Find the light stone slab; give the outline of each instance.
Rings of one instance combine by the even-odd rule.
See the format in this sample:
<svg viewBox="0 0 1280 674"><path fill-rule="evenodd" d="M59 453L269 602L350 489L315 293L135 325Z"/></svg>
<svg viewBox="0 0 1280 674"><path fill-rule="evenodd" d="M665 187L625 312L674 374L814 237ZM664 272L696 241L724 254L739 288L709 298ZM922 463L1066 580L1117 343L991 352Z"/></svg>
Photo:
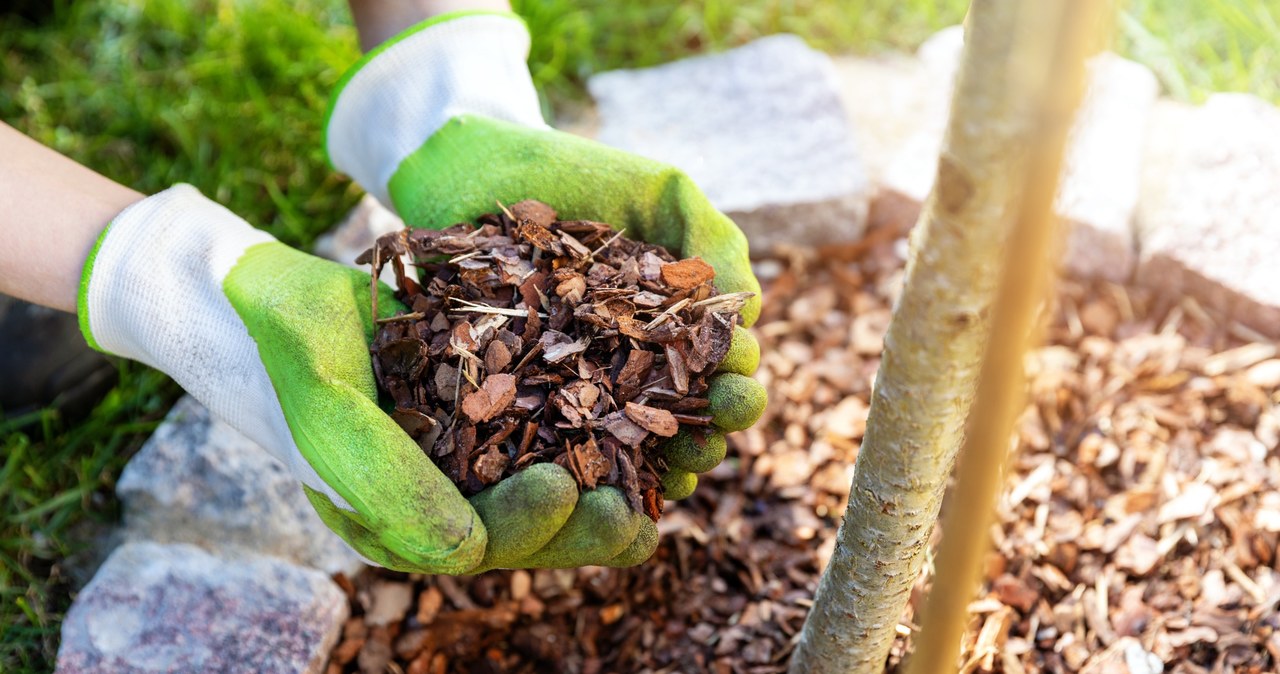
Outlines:
<svg viewBox="0 0 1280 674"><path fill-rule="evenodd" d="M327 572L352 574L364 566L362 560L321 521L306 498L300 485L273 456L217 418L191 397L182 397L146 444L126 466L117 484L117 494L125 505L125 539L191 543L228 557L246 553L272 555Z"/></svg>
<svg viewBox="0 0 1280 674"><path fill-rule="evenodd" d="M91 582L79 594L64 622L56 672L63 674L143 674L205 672L257 674L320 673L349 612L345 595L324 573L267 557L226 560L188 544L126 543L112 554Z"/></svg>
<svg viewBox="0 0 1280 674"><path fill-rule="evenodd" d="M1136 260L1133 228L1148 120L1158 93L1157 79L1146 67L1105 52L1090 60L1087 92L1070 134L1061 184L1055 207L1066 232L1064 263L1070 274L1122 282L1131 278ZM957 25L937 33L918 50L916 58L844 59L839 65L843 96L859 130L863 152L882 189L873 208L876 225L888 224L903 229L912 226L932 186L950 112L950 100L963 49L963 29ZM858 105L860 101L875 101L879 106Z"/></svg>
<svg viewBox="0 0 1280 674"><path fill-rule="evenodd" d="M1137 281L1167 293L1192 295L1200 302L1274 339L1280 337L1280 206L1280 109L1254 96L1242 94L1216 94L1197 107L1162 101L1152 119L1137 219L1140 255Z"/></svg>
<svg viewBox="0 0 1280 674"><path fill-rule="evenodd" d="M613 71L592 76L587 85L598 106L600 142L674 165L687 173L706 193L712 204L735 220L746 233L754 251L765 251L777 243L810 245L855 240L862 234L869 195L868 176L857 154L853 129L843 110L832 60L793 35L774 35L721 54L695 57L647 69Z"/></svg>
<svg viewBox="0 0 1280 674"><path fill-rule="evenodd" d="M1159 92L1159 85L1153 73L1146 66L1103 52L1088 63L1088 88L1069 138L1063 171L1064 176L1057 196L1056 211L1070 229L1064 256L1068 270L1077 275L1123 282L1130 279L1136 262L1133 222L1139 198L1141 172L1148 120Z"/></svg>

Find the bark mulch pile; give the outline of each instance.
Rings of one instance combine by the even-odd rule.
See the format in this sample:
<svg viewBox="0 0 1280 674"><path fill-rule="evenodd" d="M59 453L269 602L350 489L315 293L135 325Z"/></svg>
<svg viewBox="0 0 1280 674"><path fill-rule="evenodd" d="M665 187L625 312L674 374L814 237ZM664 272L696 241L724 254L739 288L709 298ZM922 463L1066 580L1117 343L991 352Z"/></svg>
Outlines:
<svg viewBox="0 0 1280 674"><path fill-rule="evenodd" d="M381 320L371 348L376 381L396 403L392 416L468 497L534 463L555 462L571 472L583 490L610 484L621 489L633 508L658 521L663 503L660 475L667 471L656 445L685 428L693 432L709 425L707 378L727 355L740 309L750 293L718 294L713 286L714 270L698 257L678 261L661 247L629 239L602 222L558 221L556 211L539 201L522 201L495 213L441 230L402 230L381 237L356 263L372 265L375 280L386 263L392 263L397 283L396 296L409 311ZM406 256L419 274L406 273Z"/></svg>
<svg viewBox="0 0 1280 674"><path fill-rule="evenodd" d="M1047 345L1030 357L1031 398L1019 425L1019 449L1003 500L984 587L970 607L972 619L963 652L964 672L1272 672L1280 662L1280 576L1276 546L1280 541L1280 359L1274 344L1216 318L1190 300L1163 299L1112 284L1062 283ZM759 263L765 289L763 317L754 329L763 346L760 380L769 389L770 405L756 428L731 436L729 460L702 479L695 495L659 523L663 541L653 559L636 568L490 572L474 578L420 577L375 570L343 582L353 610L329 664L329 672L782 672L826 559L847 497L892 298L900 287L902 240L813 255L800 253ZM930 579L926 572L901 625L889 667L897 668L914 628L914 612Z"/></svg>

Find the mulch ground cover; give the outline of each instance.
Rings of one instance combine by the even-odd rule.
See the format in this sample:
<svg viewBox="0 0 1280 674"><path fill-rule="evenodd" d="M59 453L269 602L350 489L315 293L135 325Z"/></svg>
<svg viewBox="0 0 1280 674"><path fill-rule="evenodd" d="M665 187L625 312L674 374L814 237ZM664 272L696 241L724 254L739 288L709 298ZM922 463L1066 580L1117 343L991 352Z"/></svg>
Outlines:
<svg viewBox="0 0 1280 674"><path fill-rule="evenodd" d="M1275 344L1217 317L1189 298L1162 298L1134 288L1067 280L1060 284L1045 346L1028 356L1029 396L981 590L974 598L962 659L964 672L1272 672L1280 661L1280 572L1276 571L1280 524L1280 361ZM730 457L658 523L663 539L653 559L633 569L494 571L476 577L418 576L375 570L341 581L353 611L327 668L328 672L783 672L826 559L847 497L892 300L900 289L905 241L882 236L879 243L822 251L784 251L756 267L765 288L764 313L754 330L763 345L759 380L769 389L770 405L756 427L730 436ZM907 650L930 575L926 568L901 623L888 668L895 671Z"/></svg>

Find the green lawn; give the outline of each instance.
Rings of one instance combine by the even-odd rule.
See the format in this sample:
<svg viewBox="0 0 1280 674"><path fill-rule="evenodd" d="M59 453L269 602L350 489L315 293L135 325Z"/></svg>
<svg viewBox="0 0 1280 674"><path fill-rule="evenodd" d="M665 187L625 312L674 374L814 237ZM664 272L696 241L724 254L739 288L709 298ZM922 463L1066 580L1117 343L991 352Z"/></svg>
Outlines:
<svg viewBox="0 0 1280 674"><path fill-rule="evenodd" d="M15 16L0 17L0 119L105 174L145 192L188 181L291 245L307 246L358 199L359 191L325 164L321 144L321 122L329 88L358 53L342 0L122 0L111 3L55 1L55 16L36 24ZM118 516L111 490L120 469L180 393L177 387L156 371L121 362L119 384L86 421L69 426L51 411L0 424L0 672L49 671L56 648L60 619L69 602L71 585L63 560L84 546L87 531ZM795 31L823 50L860 53L914 46L938 28L960 21L966 3L958 0L767 0L684 2L669 0L528 0L516 3L534 31L532 69L549 107L581 99L583 78L602 69L660 63L687 54L727 48L772 32ZM1280 12L1271 0L1209 0L1183 3L1131 0L1117 28L1119 49L1153 67L1172 96L1198 101L1212 90L1243 90L1280 100Z"/></svg>

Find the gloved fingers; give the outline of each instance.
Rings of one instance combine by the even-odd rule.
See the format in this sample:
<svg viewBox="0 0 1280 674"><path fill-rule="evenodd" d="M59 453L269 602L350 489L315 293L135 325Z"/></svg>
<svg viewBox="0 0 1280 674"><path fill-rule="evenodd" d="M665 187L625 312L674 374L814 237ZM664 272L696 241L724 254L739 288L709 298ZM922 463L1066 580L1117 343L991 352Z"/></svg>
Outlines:
<svg viewBox="0 0 1280 674"><path fill-rule="evenodd" d="M406 434L374 402L341 385L330 385L325 401L336 405L334 409L298 412L289 422L301 453L318 475L359 514L358 521L376 537L378 543L416 568L431 568L438 573L460 574L478 565L484 554L488 537L484 523L454 485Z"/></svg>
<svg viewBox="0 0 1280 674"><path fill-rule="evenodd" d="M488 542L483 559L475 572L498 568L518 568L522 560L545 546L563 527L573 512L579 498L577 484L570 472L557 464L543 463L528 467L477 494L469 499L485 525L488 535Z"/></svg>
<svg viewBox="0 0 1280 674"><path fill-rule="evenodd" d="M736 373L723 373L714 376L709 383L708 396L710 403L707 412L712 415L714 427L724 431L730 432L746 429L755 423L763 413L767 403L767 393L762 385L753 379Z"/></svg>
<svg viewBox="0 0 1280 674"><path fill-rule="evenodd" d="M377 534L367 526L365 519L358 513L345 510L335 506L325 494L303 484L304 493L323 522L366 559L386 568L399 571L422 573L446 573L451 571L409 560L399 555L384 545Z"/></svg>
<svg viewBox="0 0 1280 674"><path fill-rule="evenodd" d="M679 469L672 469L661 476L661 482L664 498L671 500L681 500L690 496L696 489L699 480L695 474Z"/></svg>
<svg viewBox="0 0 1280 674"><path fill-rule="evenodd" d="M554 207L561 218L598 220L626 230L627 236L663 246L683 257L700 256L716 269L715 285L721 292L754 292L742 310L743 325L751 326L760 313L760 286L751 269L746 237L728 217L716 210L689 177L673 167L566 133L537 129L477 115L460 115L449 120L416 152L403 160L387 187L397 209L411 227L441 228L492 211L495 199L507 203L536 198Z"/></svg>
<svg viewBox="0 0 1280 674"><path fill-rule="evenodd" d="M462 573L480 562L487 544L484 524L450 479L425 455L420 447L368 395L346 380L336 368L304 368L307 372L329 372L335 378L324 381L289 381L286 375L272 377L299 453L315 469L317 476L346 501L385 547L416 566L433 568L442 573Z"/></svg>
<svg viewBox="0 0 1280 674"><path fill-rule="evenodd" d="M760 357L760 345L751 331L741 326L735 326L728 352L717 368L717 372L729 372L749 376L753 375L759 367Z"/></svg>
<svg viewBox="0 0 1280 674"><path fill-rule="evenodd" d="M619 568L637 565L649 559L656 550L659 540L658 530L655 523L646 516L641 523L639 531L629 546L620 553L602 564L604 566Z"/></svg>
<svg viewBox="0 0 1280 674"><path fill-rule="evenodd" d="M250 248L224 280L224 290L256 343L298 453L314 471L317 477L346 502L332 505L358 512L360 523L383 546L413 566L458 574L476 565L483 556L486 539L484 525L454 484L430 461L419 446L376 404L377 394L367 344L372 328L369 275L280 246ZM379 313L394 311L396 306L380 302ZM270 279L272 292L263 291L263 279Z"/></svg>
<svg viewBox="0 0 1280 674"><path fill-rule="evenodd" d="M693 428L685 427L675 436L667 441L663 449L665 459L670 467L692 473L702 473L712 470L725 458L727 451L727 444L723 433L710 428Z"/></svg>
<svg viewBox="0 0 1280 674"><path fill-rule="evenodd" d="M634 540L646 516L631 509L621 491L613 487L601 487L581 492L574 511L560 531L540 550L522 560L520 566L532 568L572 568L581 566L602 564L621 554Z"/></svg>

